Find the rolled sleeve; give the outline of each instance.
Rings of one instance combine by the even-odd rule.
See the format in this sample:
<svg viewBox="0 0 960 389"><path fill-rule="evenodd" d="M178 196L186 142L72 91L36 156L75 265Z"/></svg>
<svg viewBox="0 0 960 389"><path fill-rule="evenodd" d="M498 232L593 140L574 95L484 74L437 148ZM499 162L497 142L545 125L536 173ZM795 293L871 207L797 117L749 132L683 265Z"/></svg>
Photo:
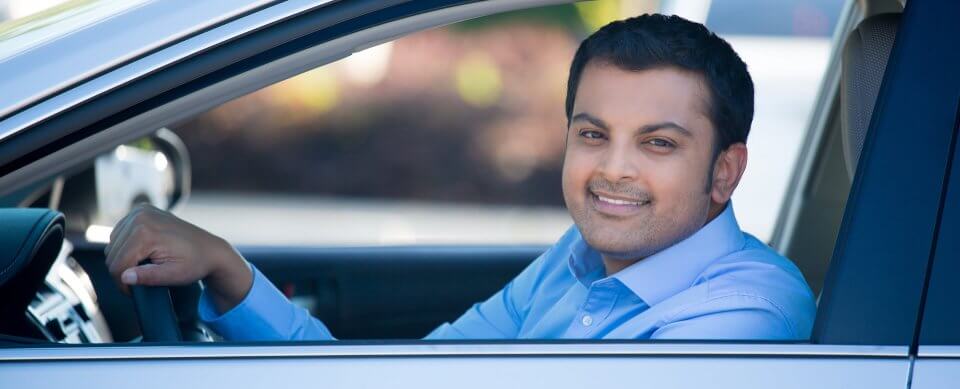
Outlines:
<svg viewBox="0 0 960 389"><path fill-rule="evenodd" d="M238 341L295 340L334 340L333 336L322 322L310 316L308 311L293 304L255 267L250 265L253 275L253 283L249 292L241 302L223 314L218 313L210 295L205 290L201 295L198 307L198 314L201 320L213 330L228 340Z"/></svg>

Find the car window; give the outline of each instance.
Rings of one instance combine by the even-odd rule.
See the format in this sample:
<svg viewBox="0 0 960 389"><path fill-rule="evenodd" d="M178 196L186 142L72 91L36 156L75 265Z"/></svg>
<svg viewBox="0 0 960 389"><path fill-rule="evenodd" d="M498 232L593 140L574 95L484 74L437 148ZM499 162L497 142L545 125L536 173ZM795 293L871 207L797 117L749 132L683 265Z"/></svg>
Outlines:
<svg viewBox="0 0 960 389"><path fill-rule="evenodd" d="M711 16L724 2L709 3L707 9L680 8L669 3L602 1L541 8L496 15L416 33L360 51L345 59L305 72L170 127L184 139L192 157L193 193L178 215L241 246L351 247L449 245L533 245L544 248L555 243L572 224L560 190L566 123L564 102L569 63L580 41L610 21L648 12L669 12L711 25ZM833 45L829 35L777 34L759 30L749 34L722 33L748 65L755 83L757 103L750 138L750 163L732 202L741 228L766 242L771 236ZM457 318L469 306L457 304L486 300L537 254L533 252L518 266L472 273L475 285L450 289L449 306L418 298L416 307L400 296L390 302L402 325L360 319L382 316L386 308L359 296L389 289L422 296L408 285L446 285L450 279L462 279L458 268L434 267L436 274L410 271L396 283L379 279L393 268L371 256L353 255L377 263L380 270L351 275L348 281L366 286L363 293L334 275L305 282L289 275L290 270L276 270L274 283L298 304L325 321L332 332L342 338L421 337L441 322ZM276 259L266 250L254 251L247 258L265 265ZM321 261L341 262L333 254L313 253ZM588 328L593 319L587 315L579 323ZM797 20L821 17L800 13ZM355 312L341 310L344 305L358 307Z"/></svg>
<svg viewBox="0 0 960 389"><path fill-rule="evenodd" d="M194 193L181 215L242 244L369 245L444 243L552 244L570 224L559 189L565 123L563 105L569 61L580 40L608 21L646 12L675 12L719 29L738 14L744 23L752 23L746 2L711 2L708 9L700 10L663 3L602 1L501 14L418 33L362 51L335 63L320 67L229 103L172 127L185 140L193 158ZM781 34L760 29L746 33L720 30L747 63L756 84L756 111L750 138L750 163L733 200L742 228L764 241L770 239L831 49L830 35ZM760 7L792 15L801 24L823 19L831 31L841 2L798 1ZM279 227L253 232L238 223L217 218L221 211L262 223L298 223L312 227L293 234ZM800 12L809 8L824 9L823 14ZM352 216L346 219L336 216L348 209ZM283 218L264 217L281 211Z"/></svg>
<svg viewBox="0 0 960 389"><path fill-rule="evenodd" d="M189 152L192 193L176 214L244 249L245 258L259 267L288 299L324 321L339 338L418 338L441 322L453 320L472 304L490 297L572 226L560 189L566 122L564 102L568 65L580 41L607 22L649 12L675 13L710 25L716 1L701 9L675 7L671 2L597 1L500 14L420 32L357 52L346 58L303 73L169 126L184 142ZM769 239L800 148L833 42L827 38L761 33L723 34L747 63L756 85L756 109L749 142L750 164L733 201L741 228L765 242ZM104 242L111 232L109 223L123 212L118 210L87 228L86 240ZM136 335L136 328L125 322L128 332L113 338L124 342ZM102 261L102 250L79 259L81 263ZM96 285L110 284L109 274L91 275ZM133 150L122 146L109 154L119 159ZM126 192L116 204L123 206L137 202ZM102 301L126 300L114 289ZM589 328L594 316L583 316L575 322Z"/></svg>
<svg viewBox="0 0 960 389"><path fill-rule="evenodd" d="M832 35L834 27L839 19L843 1L833 0L784 0L773 2L758 0L730 0L712 2L707 17L708 26L717 33L723 35L746 35L762 37L811 37L828 38ZM745 18L743 14L758 13L765 16L756 18Z"/></svg>

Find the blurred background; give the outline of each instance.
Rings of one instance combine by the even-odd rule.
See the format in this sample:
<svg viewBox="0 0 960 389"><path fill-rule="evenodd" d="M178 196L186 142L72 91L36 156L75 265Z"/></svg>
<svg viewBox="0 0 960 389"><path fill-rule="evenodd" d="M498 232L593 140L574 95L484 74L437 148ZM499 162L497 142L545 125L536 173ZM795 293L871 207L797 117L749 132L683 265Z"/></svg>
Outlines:
<svg viewBox="0 0 960 389"><path fill-rule="evenodd" d="M742 228L764 240L771 235L834 41L831 36L843 7L843 0L724 0L632 1L602 0L495 15L418 33L371 48L235 100L170 128L185 141L193 162L193 194L179 215L237 244L346 245L441 244L551 244L572 224L563 206L560 183L565 123L563 108L568 66L581 39L610 21L649 12L675 14L703 23L730 42L748 65L756 86L756 112L749 141L750 159L745 176L733 200ZM17 19L65 5L58 1L0 1L0 18Z"/></svg>

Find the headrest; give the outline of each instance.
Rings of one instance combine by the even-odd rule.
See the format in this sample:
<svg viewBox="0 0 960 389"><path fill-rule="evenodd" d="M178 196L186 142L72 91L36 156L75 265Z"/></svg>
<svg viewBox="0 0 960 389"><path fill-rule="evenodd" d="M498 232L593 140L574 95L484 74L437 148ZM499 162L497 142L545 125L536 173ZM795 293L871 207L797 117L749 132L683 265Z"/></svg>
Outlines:
<svg viewBox="0 0 960 389"><path fill-rule="evenodd" d="M841 117L843 136L844 155L849 176L853 178L869 125L886 66L898 29L900 18L900 13L885 13L871 16L863 20L847 39L842 58L841 97Z"/></svg>

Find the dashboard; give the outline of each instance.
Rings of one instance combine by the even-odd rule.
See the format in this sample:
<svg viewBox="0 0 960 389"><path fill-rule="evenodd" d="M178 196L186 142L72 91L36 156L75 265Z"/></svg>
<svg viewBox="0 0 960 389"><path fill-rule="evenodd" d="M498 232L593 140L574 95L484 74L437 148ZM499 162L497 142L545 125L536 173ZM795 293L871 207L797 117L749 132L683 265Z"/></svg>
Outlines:
<svg viewBox="0 0 960 389"><path fill-rule="evenodd" d="M96 293L89 276L72 256L73 246L69 241L64 240L60 252L42 284L29 304L25 313L30 323L49 341L63 343L105 343L113 341L107 322L99 308Z"/></svg>

